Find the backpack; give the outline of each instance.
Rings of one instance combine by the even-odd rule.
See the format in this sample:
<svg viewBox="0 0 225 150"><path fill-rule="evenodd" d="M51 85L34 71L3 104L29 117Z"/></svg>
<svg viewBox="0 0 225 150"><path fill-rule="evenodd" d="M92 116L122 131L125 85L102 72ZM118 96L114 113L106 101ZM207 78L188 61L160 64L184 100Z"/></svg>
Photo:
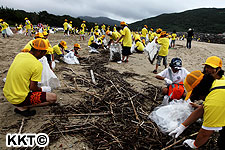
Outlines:
<svg viewBox="0 0 225 150"><path fill-rule="evenodd" d="M182 96L184 92L184 86L182 81L178 83L174 83L171 85L169 85L169 88L168 95L171 100L176 99L178 100L181 99ZM169 74L172 81L173 81L172 78L172 73L170 68L167 70L169 70Z"/></svg>

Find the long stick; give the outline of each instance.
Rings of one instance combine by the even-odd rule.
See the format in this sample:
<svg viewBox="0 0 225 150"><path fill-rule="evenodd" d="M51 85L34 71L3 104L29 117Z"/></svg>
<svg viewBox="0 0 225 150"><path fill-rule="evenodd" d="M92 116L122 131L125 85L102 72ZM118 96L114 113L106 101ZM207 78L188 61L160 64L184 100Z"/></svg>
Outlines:
<svg viewBox="0 0 225 150"><path fill-rule="evenodd" d="M188 136L184 137L176 142L160 150L165 150L183 141L188 137L190 137L194 136L198 134L198 132L194 133Z"/></svg>
<svg viewBox="0 0 225 150"><path fill-rule="evenodd" d="M94 75L93 70L90 70L91 77L92 79L92 83L95 84L96 84L95 78Z"/></svg>
<svg viewBox="0 0 225 150"><path fill-rule="evenodd" d="M70 114L56 115L36 115L39 116L44 116L55 117L68 116L100 116L107 115L111 115L111 112L107 112L109 113L95 113L81 114Z"/></svg>
<svg viewBox="0 0 225 150"><path fill-rule="evenodd" d="M24 123L24 119L23 117L21 124L18 134L20 134L22 130Z"/></svg>

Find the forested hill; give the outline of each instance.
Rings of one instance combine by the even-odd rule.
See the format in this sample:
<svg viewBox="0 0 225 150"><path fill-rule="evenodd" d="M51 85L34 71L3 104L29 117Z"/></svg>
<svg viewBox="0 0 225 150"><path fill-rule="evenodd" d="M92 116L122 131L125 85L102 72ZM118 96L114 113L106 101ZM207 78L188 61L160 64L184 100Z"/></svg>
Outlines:
<svg viewBox="0 0 225 150"><path fill-rule="evenodd" d="M40 23L47 24L51 26L62 27L65 19L66 19L73 22L73 26L77 27L81 27L80 26L83 20L79 18L76 18L66 15L61 16L50 14L46 11L41 11L37 13L36 12L32 12L32 13L21 10L16 10L9 8L0 7L0 18L5 20L9 25L13 25L13 27L16 23L19 24L23 24L23 26L25 21L24 18L27 17L28 17L32 24L36 24ZM88 22L86 22L87 27L89 28L92 26L94 26L94 23Z"/></svg>
<svg viewBox="0 0 225 150"><path fill-rule="evenodd" d="M128 25L133 30L141 30L145 24L155 29L160 27L164 30L168 31L172 31L175 30L179 32L186 32L189 28L193 28L195 32L210 33L224 33L225 31L225 8L221 9L213 8L202 8L198 9L190 10L179 13L164 14L154 17L146 19Z"/></svg>

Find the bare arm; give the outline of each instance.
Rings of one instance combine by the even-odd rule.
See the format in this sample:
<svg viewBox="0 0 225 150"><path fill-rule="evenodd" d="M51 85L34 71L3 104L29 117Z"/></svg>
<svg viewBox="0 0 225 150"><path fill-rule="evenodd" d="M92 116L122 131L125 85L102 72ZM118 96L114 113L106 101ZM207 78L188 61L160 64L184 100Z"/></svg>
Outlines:
<svg viewBox="0 0 225 150"><path fill-rule="evenodd" d="M29 86L30 90L32 90L33 92L42 91L42 89L36 85L39 83L36 81L31 81L30 84L30 88Z"/></svg>
<svg viewBox="0 0 225 150"><path fill-rule="evenodd" d="M191 114L182 124L186 127L190 125L196 121L200 118L203 117L204 109L203 110L203 105L201 105L201 106L196 109L196 110L191 113Z"/></svg>
<svg viewBox="0 0 225 150"><path fill-rule="evenodd" d="M213 133L215 131L211 130L206 130L201 128L199 131L199 132L195 141L195 144L198 148L199 147L205 144Z"/></svg>
<svg viewBox="0 0 225 150"><path fill-rule="evenodd" d="M160 80L164 80L166 78L158 75L157 75L154 77Z"/></svg>
<svg viewBox="0 0 225 150"><path fill-rule="evenodd" d="M116 40L116 44L117 43L125 36L123 35L118 39Z"/></svg>

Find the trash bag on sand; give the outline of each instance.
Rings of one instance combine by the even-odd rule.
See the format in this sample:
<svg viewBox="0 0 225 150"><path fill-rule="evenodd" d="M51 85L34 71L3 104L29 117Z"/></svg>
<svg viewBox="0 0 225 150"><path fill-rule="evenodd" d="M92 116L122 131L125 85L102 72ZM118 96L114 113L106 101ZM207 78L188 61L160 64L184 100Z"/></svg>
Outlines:
<svg viewBox="0 0 225 150"><path fill-rule="evenodd" d="M79 61L75 55L74 57L74 52L71 51L65 55L64 56L64 62L68 64L80 64Z"/></svg>
<svg viewBox="0 0 225 150"><path fill-rule="evenodd" d="M42 57L42 58L38 60L42 63L43 67L41 81L41 83L39 83L39 86L50 86L52 90L53 89L59 87L60 87L60 83L59 80L53 71L51 70L47 61L47 58L46 57Z"/></svg>
<svg viewBox="0 0 225 150"><path fill-rule="evenodd" d="M109 61L118 62L116 61L121 61L121 49L120 44L112 44L110 47L110 57Z"/></svg>
<svg viewBox="0 0 225 150"><path fill-rule="evenodd" d="M9 27L6 28L6 33L8 36L12 36L13 34L13 33Z"/></svg>
<svg viewBox="0 0 225 150"><path fill-rule="evenodd" d="M193 110L193 109L189 103L189 102L184 100L180 100L178 101L174 101L169 103L169 105L161 105L155 108L153 112L150 113L149 118L156 123L160 130L164 133L168 133L174 130L175 129L182 123L186 120Z"/></svg>

